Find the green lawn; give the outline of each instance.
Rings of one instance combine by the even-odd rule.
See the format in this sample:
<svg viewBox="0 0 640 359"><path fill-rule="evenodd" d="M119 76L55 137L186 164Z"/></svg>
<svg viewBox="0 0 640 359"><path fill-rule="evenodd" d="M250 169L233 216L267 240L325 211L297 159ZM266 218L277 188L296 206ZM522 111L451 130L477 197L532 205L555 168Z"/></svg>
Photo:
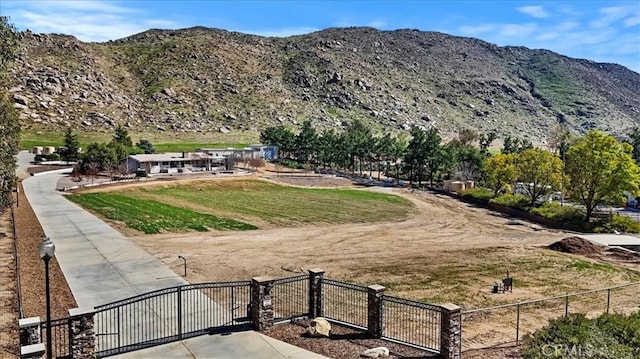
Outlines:
<svg viewBox="0 0 640 359"><path fill-rule="evenodd" d="M209 214L204 214L162 203L150 200L141 200L115 193L90 193L66 197L71 200L107 218L124 222L129 227L151 235L163 231L185 231L192 230L204 232L211 228L219 230L247 230L256 229L255 226L229 219L220 218Z"/></svg>
<svg viewBox="0 0 640 359"><path fill-rule="evenodd" d="M415 209L413 204L404 198L389 194L361 190L339 189L315 189L284 186L257 180L239 180L237 181L202 181L145 188L133 188L114 193L93 193L73 195L69 199L107 218L124 221L127 226L148 233L157 233L162 230L171 231L218 229L251 229L256 228L253 224L266 223L277 226L292 226L303 224L325 223L330 224L400 220ZM224 218L234 218L243 222L238 222Z"/></svg>
<svg viewBox="0 0 640 359"><path fill-rule="evenodd" d="M298 224L325 223L346 223L388 221L401 219L414 209L411 202L399 196L376 192L346 189L319 189L284 186L257 180L239 180L237 181L203 181L195 183L126 190L123 194L134 197L143 198L169 203L181 203L188 207L196 206L199 210L232 218L240 217L249 222L254 219L281 226L289 226Z"/></svg>

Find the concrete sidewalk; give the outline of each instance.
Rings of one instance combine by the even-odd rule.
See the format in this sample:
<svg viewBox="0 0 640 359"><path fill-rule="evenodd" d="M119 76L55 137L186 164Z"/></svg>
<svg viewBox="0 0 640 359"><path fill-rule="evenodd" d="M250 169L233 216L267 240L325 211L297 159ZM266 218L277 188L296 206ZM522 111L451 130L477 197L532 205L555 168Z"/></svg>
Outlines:
<svg viewBox="0 0 640 359"><path fill-rule="evenodd" d="M301 359L322 359L326 357L305 350L252 331L228 333L227 334L205 335L181 341L114 356L110 358L125 359L152 358L190 359L194 358L207 359L242 359L246 358L257 359L276 359L280 358Z"/></svg>

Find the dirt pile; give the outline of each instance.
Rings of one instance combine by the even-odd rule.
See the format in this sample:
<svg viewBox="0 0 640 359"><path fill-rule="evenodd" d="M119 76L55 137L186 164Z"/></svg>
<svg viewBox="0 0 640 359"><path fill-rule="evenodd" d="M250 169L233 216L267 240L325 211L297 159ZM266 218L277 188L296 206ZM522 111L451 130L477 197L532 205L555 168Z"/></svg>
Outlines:
<svg viewBox="0 0 640 359"><path fill-rule="evenodd" d="M547 247L552 250L561 252L566 253L578 254L586 256L596 256L600 255L604 251L604 247L597 245L586 239L578 237L569 237L553 243Z"/></svg>

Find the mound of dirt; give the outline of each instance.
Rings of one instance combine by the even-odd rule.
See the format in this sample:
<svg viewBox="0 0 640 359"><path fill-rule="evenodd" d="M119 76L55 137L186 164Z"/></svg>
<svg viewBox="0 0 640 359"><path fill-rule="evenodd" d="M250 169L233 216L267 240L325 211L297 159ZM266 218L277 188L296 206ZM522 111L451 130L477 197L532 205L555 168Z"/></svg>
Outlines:
<svg viewBox="0 0 640 359"><path fill-rule="evenodd" d="M596 256L602 253L604 247L597 245L586 239L578 237L569 237L553 243L547 247L552 250L561 252L566 253L578 254L586 256Z"/></svg>
<svg viewBox="0 0 640 359"><path fill-rule="evenodd" d="M610 248L606 251L606 255L607 254L618 259L624 260L627 261L640 261L640 253L627 250L621 248L613 247L615 248Z"/></svg>

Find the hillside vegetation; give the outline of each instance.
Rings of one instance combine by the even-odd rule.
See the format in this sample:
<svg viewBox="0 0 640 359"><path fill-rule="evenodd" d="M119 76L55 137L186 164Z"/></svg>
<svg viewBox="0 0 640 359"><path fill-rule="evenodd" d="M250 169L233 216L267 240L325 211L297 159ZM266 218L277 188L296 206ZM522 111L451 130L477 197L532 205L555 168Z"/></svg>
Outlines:
<svg viewBox="0 0 640 359"><path fill-rule="evenodd" d="M445 135L470 127L483 132L495 130L500 137L510 134L526 135L535 142L544 140L550 128L560 121L579 134L594 128L618 135L640 121L640 75L621 66L569 58L546 50L532 50L522 47L500 47L480 40L414 30L380 31L370 28L332 28L306 35L283 38L270 38L198 27L182 30L150 30L127 38L105 43L84 43L70 36L24 33L17 61L10 71L11 91L25 131L34 133L39 130L58 131L69 125L88 133L108 132L119 122L135 133L193 137L209 134L254 134L269 125L286 124L296 126L307 118L319 128L339 128L348 120L361 119L377 130L407 130L413 125L438 128Z"/></svg>

